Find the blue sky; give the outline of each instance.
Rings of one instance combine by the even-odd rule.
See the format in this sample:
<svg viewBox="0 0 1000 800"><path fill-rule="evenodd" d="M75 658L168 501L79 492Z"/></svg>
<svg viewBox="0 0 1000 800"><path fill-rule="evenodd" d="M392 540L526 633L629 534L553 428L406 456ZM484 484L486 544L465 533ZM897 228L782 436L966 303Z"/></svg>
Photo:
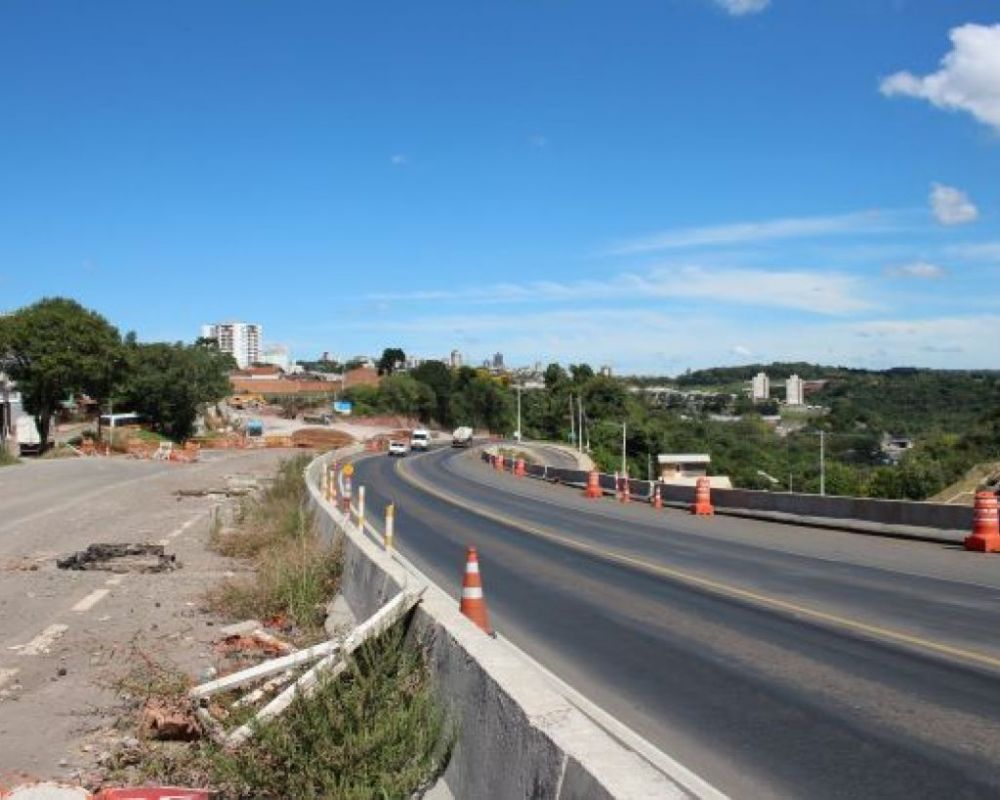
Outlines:
<svg viewBox="0 0 1000 800"><path fill-rule="evenodd" d="M392 344L426 357L458 349L474 360L500 350L514 363L584 360L629 372L677 373L687 367L791 359L869 366L1000 367L995 343L1000 318L1000 11L982 0L695 0L334 3L262 2L81 3L7 0L0 16L0 310L55 294L73 296L144 339L192 339L202 322L239 318L263 323L267 342L288 344L298 357L378 351Z"/></svg>

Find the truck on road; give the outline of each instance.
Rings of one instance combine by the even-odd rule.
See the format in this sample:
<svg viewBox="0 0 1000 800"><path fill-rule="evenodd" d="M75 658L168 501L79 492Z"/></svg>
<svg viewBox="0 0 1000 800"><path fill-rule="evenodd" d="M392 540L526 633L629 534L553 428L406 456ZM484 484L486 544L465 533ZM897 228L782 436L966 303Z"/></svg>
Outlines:
<svg viewBox="0 0 1000 800"><path fill-rule="evenodd" d="M21 455L36 455L41 453L42 447L42 441L33 416L23 415L16 420L15 434L18 445L19 451Z"/></svg>
<svg viewBox="0 0 1000 800"><path fill-rule="evenodd" d="M454 430L452 438L452 447L467 447L472 444L473 436L473 431L472 427L462 426Z"/></svg>
<svg viewBox="0 0 1000 800"><path fill-rule="evenodd" d="M410 445L412 450L420 450L425 451L429 449L430 439L430 432L426 429L418 428L412 431Z"/></svg>

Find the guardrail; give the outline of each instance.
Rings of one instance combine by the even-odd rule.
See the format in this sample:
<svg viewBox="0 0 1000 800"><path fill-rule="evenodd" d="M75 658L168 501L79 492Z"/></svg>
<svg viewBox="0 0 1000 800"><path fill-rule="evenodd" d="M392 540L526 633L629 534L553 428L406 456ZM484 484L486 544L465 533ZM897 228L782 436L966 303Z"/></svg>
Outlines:
<svg viewBox="0 0 1000 800"><path fill-rule="evenodd" d="M778 521L795 522L869 533L956 542L969 533L973 523L973 509L969 507L926 502L735 489L712 488L711 496L717 513L757 517ZM585 487L588 475L587 471L525 464L526 475L565 485ZM694 501L695 487L658 483L664 505L679 507L689 507ZM654 482L629 478L629 489L633 500L651 500ZM615 494L615 476L601 472L598 482L605 494ZM493 464L493 456L483 450L482 459ZM512 467L505 462L502 469L509 471Z"/></svg>
<svg viewBox="0 0 1000 800"><path fill-rule="evenodd" d="M724 796L612 718L598 726L589 710L586 715L557 688L558 681L504 638L490 638L459 612L459 602L434 585L399 553L385 547L384 537L370 522L359 528L360 507L343 512L323 495L324 471L331 460L360 455L359 448L319 456L305 469L310 503L324 537L342 542L345 555L340 594L356 619L366 618L406 586L427 585L422 601L415 611L410 631L424 646L439 697L457 728L457 740L443 779L456 798L496 798L518 800L525 797L610 799L615 798L699 798L725 800ZM406 530L395 530L395 538L405 542ZM621 743L636 740L640 745L632 750Z"/></svg>

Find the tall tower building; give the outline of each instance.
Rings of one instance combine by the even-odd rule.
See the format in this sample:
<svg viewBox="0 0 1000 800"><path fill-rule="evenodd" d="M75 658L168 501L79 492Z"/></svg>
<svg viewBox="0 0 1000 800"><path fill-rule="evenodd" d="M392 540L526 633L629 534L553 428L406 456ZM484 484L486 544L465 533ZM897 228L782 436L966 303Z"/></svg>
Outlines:
<svg viewBox="0 0 1000 800"><path fill-rule="evenodd" d="M768 400L770 393L770 383L767 374L763 372L760 372L754 376L751 382L751 399L755 401Z"/></svg>
<svg viewBox="0 0 1000 800"><path fill-rule="evenodd" d="M786 404L792 406L800 406L804 404L804 399L803 380L796 374L792 374L786 381Z"/></svg>
<svg viewBox="0 0 1000 800"><path fill-rule="evenodd" d="M457 369L461 367L463 362L461 354L459 350L455 349L450 352L450 365L453 369Z"/></svg>
<svg viewBox="0 0 1000 800"><path fill-rule="evenodd" d="M262 329L258 324L238 322L229 322L205 325L201 327L201 337L214 339L222 352L232 355L241 369L245 369L252 364L261 361L261 351Z"/></svg>

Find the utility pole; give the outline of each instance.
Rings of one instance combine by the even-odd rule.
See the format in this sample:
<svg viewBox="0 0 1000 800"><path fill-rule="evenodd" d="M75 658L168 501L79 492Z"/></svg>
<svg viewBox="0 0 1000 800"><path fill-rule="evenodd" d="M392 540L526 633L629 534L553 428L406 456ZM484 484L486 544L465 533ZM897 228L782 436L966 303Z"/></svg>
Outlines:
<svg viewBox="0 0 1000 800"><path fill-rule="evenodd" d="M523 439L522 431L521 399L521 384L516 384L517 396L517 440L519 444Z"/></svg>
<svg viewBox="0 0 1000 800"><path fill-rule="evenodd" d="M622 475L627 477L627 465L626 442L626 435L627 423L623 422L622 429Z"/></svg>
<svg viewBox="0 0 1000 800"><path fill-rule="evenodd" d="M575 417L574 410L573 395L570 393L569 400L570 419L571 427L571 441L575 447L577 440L575 426Z"/></svg>
<svg viewBox="0 0 1000 800"><path fill-rule="evenodd" d="M583 411L582 394L578 399L577 407L578 406L578 451L582 453L583 451Z"/></svg>
<svg viewBox="0 0 1000 800"><path fill-rule="evenodd" d="M821 429L819 432L820 442L820 496L825 495L825 431Z"/></svg>

